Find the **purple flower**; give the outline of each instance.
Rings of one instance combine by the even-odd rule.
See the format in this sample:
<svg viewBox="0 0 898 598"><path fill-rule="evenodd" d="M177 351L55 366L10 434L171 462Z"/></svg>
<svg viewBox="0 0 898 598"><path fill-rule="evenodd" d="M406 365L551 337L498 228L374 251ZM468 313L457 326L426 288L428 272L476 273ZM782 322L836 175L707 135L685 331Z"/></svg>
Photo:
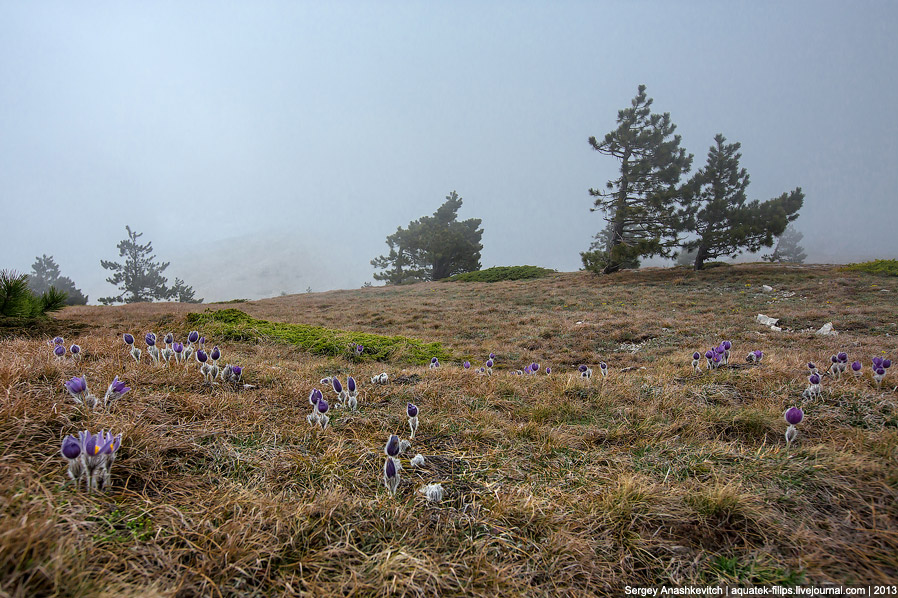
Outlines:
<svg viewBox="0 0 898 598"><path fill-rule="evenodd" d="M816 385L820 383L820 377L816 372L809 377L809 381L812 385Z"/></svg>
<svg viewBox="0 0 898 598"><path fill-rule="evenodd" d="M709 350L705 352L705 355L706 359L710 360L714 357L715 353L711 350Z"/></svg>
<svg viewBox="0 0 898 598"><path fill-rule="evenodd" d="M763 356L763 352L760 350L757 350L753 351L754 356L755 354L756 361L761 361L761 360Z"/></svg>
<svg viewBox="0 0 898 598"><path fill-rule="evenodd" d="M386 444L384 449L385 453L388 457L396 457L399 453L399 449L400 441L398 435L391 435L388 440Z"/></svg>
<svg viewBox="0 0 898 598"><path fill-rule="evenodd" d="M485 364L487 368L492 368L494 364L493 359L488 359Z"/></svg>
<svg viewBox="0 0 898 598"><path fill-rule="evenodd" d="M329 410L329 406L327 402L327 401L322 398L318 401L317 408L319 414L324 414Z"/></svg>
<svg viewBox="0 0 898 598"><path fill-rule="evenodd" d="M862 368L862 365L860 361L854 361L851 365L852 370L855 372L860 372Z"/></svg>
<svg viewBox="0 0 898 598"><path fill-rule="evenodd" d="M133 345L134 343L134 336L128 333L124 333L126 334L123 334L123 338L124 342L129 345Z"/></svg>
<svg viewBox="0 0 898 598"><path fill-rule="evenodd" d="M356 392L357 388L356 382L352 376L349 376L347 382L347 389L351 394Z"/></svg>
<svg viewBox="0 0 898 598"><path fill-rule="evenodd" d="M58 336L53 339L54 346L55 345L63 345L64 341L63 337L59 336Z"/></svg>
<svg viewBox="0 0 898 598"><path fill-rule="evenodd" d="M169 345L173 343L174 342L174 338L172 333L167 333L163 339L165 344Z"/></svg>
<svg viewBox="0 0 898 598"><path fill-rule="evenodd" d="M848 358L847 353L843 352L839 352L837 355L837 359L839 363L843 363L843 364L848 362Z"/></svg>
<svg viewBox="0 0 898 598"><path fill-rule="evenodd" d="M491 352L488 357L490 359L495 359L495 354Z"/></svg>
<svg viewBox="0 0 898 598"><path fill-rule="evenodd" d="M236 365L231 367L231 369L232 373L237 377L238 381L242 374L242 369L244 369L240 366L236 366Z"/></svg>
<svg viewBox="0 0 898 598"><path fill-rule="evenodd" d="M835 364L838 363L839 359L838 359L837 355L832 355L831 358L831 363Z"/></svg>
<svg viewBox="0 0 898 598"><path fill-rule="evenodd" d="M791 407L785 411L784 416L786 422L793 426L799 424L803 419L803 412L800 408L796 407Z"/></svg>
<svg viewBox="0 0 898 598"><path fill-rule="evenodd" d="M179 354L183 352L184 348L184 347L183 343L179 342L174 342L172 348L176 354Z"/></svg>
<svg viewBox="0 0 898 598"><path fill-rule="evenodd" d="M463 364L464 369L470 369L471 365L469 361L465 361Z"/></svg>
<svg viewBox="0 0 898 598"><path fill-rule="evenodd" d="M198 350L195 355L196 360L201 363L205 363L208 359L208 357L206 353L202 350Z"/></svg>
<svg viewBox="0 0 898 598"><path fill-rule="evenodd" d="M392 479L396 477L397 473L396 469L395 464L392 458L388 458L386 461L384 471L385 471L385 475L387 479Z"/></svg>
<svg viewBox="0 0 898 598"><path fill-rule="evenodd" d="M722 342L722 347L727 351L731 349L732 345L732 343L730 341L726 340Z"/></svg>
<svg viewBox="0 0 898 598"><path fill-rule="evenodd" d="M876 368L880 367L883 361L883 359L882 358L877 356L872 358L872 362L873 364Z"/></svg>
<svg viewBox="0 0 898 598"><path fill-rule="evenodd" d="M66 348L62 345L56 345L54 349L54 353L57 357L61 357L65 355L66 351Z"/></svg>
<svg viewBox="0 0 898 598"><path fill-rule="evenodd" d="M718 363L722 360L721 359L720 355L715 353L712 358L711 358L714 364L720 364Z"/></svg>
<svg viewBox="0 0 898 598"><path fill-rule="evenodd" d="M150 332L145 335L145 342L147 346L155 346L156 342L156 336L154 333Z"/></svg>
<svg viewBox="0 0 898 598"><path fill-rule="evenodd" d="M409 418L417 417L418 413L418 407L412 403L408 403L407 406L407 414Z"/></svg>
<svg viewBox="0 0 898 598"><path fill-rule="evenodd" d="M725 353L725 349L721 346L718 346L713 349L713 350L715 354L721 355Z"/></svg>
<svg viewBox="0 0 898 598"><path fill-rule="evenodd" d="M693 360L697 361L701 358L701 354L697 351L693 353Z"/></svg>
<svg viewBox="0 0 898 598"><path fill-rule="evenodd" d="M116 375L111 384L110 384L104 397L104 406L108 404L109 401L118 399L132 389L126 386L124 382L120 381Z"/></svg>
<svg viewBox="0 0 898 598"><path fill-rule="evenodd" d="M530 368L531 372L535 373L539 371L540 367L538 363L532 363L530 366Z"/></svg>
<svg viewBox="0 0 898 598"><path fill-rule="evenodd" d="M585 364L581 364L578 368L578 370L581 374L586 372L588 368Z"/></svg>
<svg viewBox="0 0 898 598"><path fill-rule="evenodd" d="M340 394L343 390L342 384L336 376L335 375L332 379L332 386L335 393Z"/></svg>
<svg viewBox="0 0 898 598"><path fill-rule="evenodd" d="M880 367L876 369L875 372L878 376L884 376L885 374L886 373L884 368Z"/></svg>
<svg viewBox="0 0 898 598"><path fill-rule="evenodd" d="M61 454L67 459L72 460L78 458L81 454L81 444L77 438L73 435L69 435L63 438L61 448Z"/></svg>
<svg viewBox="0 0 898 598"><path fill-rule="evenodd" d="M79 399L81 394L87 391L86 381L84 377L73 377L72 379L63 383L69 393Z"/></svg>
<svg viewBox="0 0 898 598"><path fill-rule="evenodd" d="M310 392L309 399L309 403L313 406L317 406L318 402L324 398L320 390L314 389Z"/></svg>
<svg viewBox="0 0 898 598"><path fill-rule="evenodd" d="M432 357L431 362L431 364L435 364L438 363L438 358L436 357Z"/></svg>
<svg viewBox="0 0 898 598"><path fill-rule="evenodd" d="M199 335L198 331L191 331L188 336L188 339L189 343L194 343L198 341L199 339Z"/></svg>
<svg viewBox="0 0 898 598"><path fill-rule="evenodd" d="M218 346L214 346L213 349L210 354L210 358L214 361L216 361L220 358L221 354L220 350Z"/></svg>
<svg viewBox="0 0 898 598"><path fill-rule="evenodd" d="M485 373L485 371L486 371L484 367L481 367L479 370L480 374Z"/></svg>
<svg viewBox="0 0 898 598"><path fill-rule="evenodd" d="M887 359L883 359L881 362L881 367L884 369L889 369L891 365L891 360Z"/></svg>
<svg viewBox="0 0 898 598"><path fill-rule="evenodd" d="M546 367L545 370L547 375L551 374L552 371L550 367Z"/></svg>
<svg viewBox="0 0 898 598"><path fill-rule="evenodd" d="M206 337L202 336L204 337L200 337L198 343L200 344L198 345L204 346L206 341Z"/></svg>

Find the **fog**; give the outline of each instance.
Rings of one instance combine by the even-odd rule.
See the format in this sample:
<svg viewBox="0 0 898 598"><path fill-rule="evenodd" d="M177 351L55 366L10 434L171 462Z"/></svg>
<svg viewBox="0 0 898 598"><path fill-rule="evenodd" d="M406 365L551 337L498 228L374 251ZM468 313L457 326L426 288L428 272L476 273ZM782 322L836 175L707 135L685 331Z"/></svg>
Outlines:
<svg viewBox="0 0 898 598"><path fill-rule="evenodd" d="M603 223L587 192L615 176L617 163L591 150L586 139L613 130L617 114L644 83L657 111L669 113L698 169L718 132L742 144L742 164L751 175L748 197L766 200L800 185L807 198L796 223L810 262L834 263L898 256L894 211L898 186L898 86L891 62L897 54L898 4L891 2L481 2L25 3L0 3L0 267L28 272L37 255L50 254L93 302L116 292L99 260L116 260L127 224L151 240L171 282L179 275L208 301L356 287L373 280L370 259L387 252L385 237L412 220L432 213L453 189L465 200L458 217L483 219L482 266L531 264L571 272Z"/></svg>

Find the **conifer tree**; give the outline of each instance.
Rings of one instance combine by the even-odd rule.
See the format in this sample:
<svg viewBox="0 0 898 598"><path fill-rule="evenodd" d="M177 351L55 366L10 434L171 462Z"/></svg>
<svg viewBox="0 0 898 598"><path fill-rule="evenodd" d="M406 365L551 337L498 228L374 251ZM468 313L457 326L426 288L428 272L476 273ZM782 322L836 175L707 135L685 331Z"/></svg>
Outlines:
<svg viewBox="0 0 898 598"><path fill-rule="evenodd" d="M718 134L709 151L706 165L693 176L685 187L684 220L686 228L698 237L682 245L687 252L695 251L694 270L702 270L705 261L722 256L735 257L743 251L756 252L762 247L772 247L774 238L783 233L788 223L796 219L804 197L800 188L765 202L747 200L746 190L749 184L749 174L739 163L742 156L739 143L728 144L723 134Z"/></svg>
<svg viewBox="0 0 898 598"><path fill-rule="evenodd" d="M388 284L399 284L430 280L439 280L456 274L480 269L480 254L483 229L479 228L482 219L457 220L457 213L462 204L462 198L453 190L446 200L432 216L426 216L411 222L406 229L399 227L395 233L386 238L390 250L387 255L378 257L371 261L372 266L383 270L372 275L375 279L384 281Z"/></svg>
<svg viewBox="0 0 898 598"><path fill-rule="evenodd" d="M640 85L630 107L619 111L617 121L619 127L605 135L602 142L591 136L588 141L594 150L604 155L612 156L620 162L618 177L606 183L606 190L589 189L590 195L595 198L592 210L602 210L610 226L609 240L602 272L609 273L619 270L623 264L643 256L670 256L677 245L677 234L682 225L677 208L681 195L680 176L689 172L692 159L680 145L680 135L673 135L676 127L671 121L669 113L659 114L652 112L653 99L646 97L646 85Z"/></svg>
<svg viewBox="0 0 898 598"><path fill-rule="evenodd" d="M137 241L143 234L132 230L126 225L128 237L117 245L120 257L124 258L123 263L101 260L102 267L112 271L113 275L107 278L107 282L118 286L121 295L99 298L102 304L146 302L170 299L173 291L166 285L167 279L161 273L169 266L169 262L159 263L153 254L152 242L141 244Z"/></svg>
<svg viewBox="0 0 898 598"><path fill-rule="evenodd" d="M804 236L803 234L790 224L778 238L773 254L763 256L764 260L772 262L789 263L801 264L808 257L800 243Z"/></svg>
<svg viewBox="0 0 898 598"><path fill-rule="evenodd" d="M65 305L83 305L87 303L88 299L70 278L61 276L60 269L53 257L45 254L37 258L32 266L32 272L28 278L28 286L35 294L40 295L48 291L52 286L67 295Z"/></svg>

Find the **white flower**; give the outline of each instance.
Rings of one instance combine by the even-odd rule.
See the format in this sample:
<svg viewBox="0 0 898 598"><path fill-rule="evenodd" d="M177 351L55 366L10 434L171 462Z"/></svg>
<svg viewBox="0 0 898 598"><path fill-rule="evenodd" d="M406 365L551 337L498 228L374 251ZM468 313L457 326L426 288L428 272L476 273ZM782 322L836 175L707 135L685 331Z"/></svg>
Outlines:
<svg viewBox="0 0 898 598"><path fill-rule="evenodd" d="M424 495L428 502L438 502L442 500L444 494L444 490L440 483L436 483L434 484L429 484L421 488L419 491Z"/></svg>

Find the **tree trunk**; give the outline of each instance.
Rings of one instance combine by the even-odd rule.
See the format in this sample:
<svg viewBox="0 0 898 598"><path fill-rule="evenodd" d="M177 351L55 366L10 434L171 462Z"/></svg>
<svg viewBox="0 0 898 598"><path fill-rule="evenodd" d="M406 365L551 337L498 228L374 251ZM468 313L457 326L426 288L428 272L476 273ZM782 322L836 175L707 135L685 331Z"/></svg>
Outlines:
<svg viewBox="0 0 898 598"><path fill-rule="evenodd" d="M704 262L708 257L707 247L703 246L699 246L694 263L694 270L697 271L702 270Z"/></svg>

